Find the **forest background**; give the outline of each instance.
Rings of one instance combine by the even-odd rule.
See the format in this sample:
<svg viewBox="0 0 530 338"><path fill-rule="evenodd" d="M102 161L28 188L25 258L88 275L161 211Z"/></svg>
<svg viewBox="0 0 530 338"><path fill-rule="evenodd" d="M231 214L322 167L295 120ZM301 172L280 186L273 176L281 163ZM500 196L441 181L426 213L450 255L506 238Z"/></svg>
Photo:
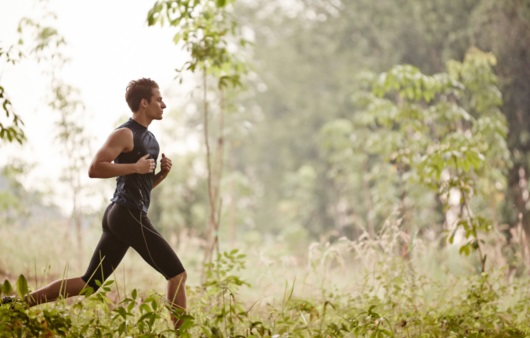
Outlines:
<svg viewBox="0 0 530 338"><path fill-rule="evenodd" d="M337 294L362 294L358 282L390 291L389 282L401 277L404 285L421 275L447 286L462 276L465 290L488 272L499 278L479 283L482 296L495 285L525 285L530 259L530 209L528 173L530 166L530 0L386 1L295 0L291 1L167 1L157 1L145 14L147 26L169 33L167 43L183 49L186 54L166 71L176 77L163 94L180 96L168 109L157 131L174 164L172 173L153 194L150 218L176 249L190 273L191 285L206 285L209 264L224 256L237 261L244 252L249 268L239 273L251 283L244 296L265 303L285 294L285 282L294 288L298 277L301 294L316 293L326 305L326 289L337 286ZM113 189L113 180L93 182L85 178L90 158L99 145L87 124L82 92L62 77L60 70L68 64L68 43L54 25L61 19L43 5L42 17L21 19L18 43L0 45L2 67L19 67L30 58L43 67L39 80L50 84L42 104L52 110L60 156L69 159L61 169L61 182L39 190L26 182L36 164L15 155L5 160L0 181L1 237L11 239L1 246L0 275L14 281L20 273L38 285L67 273L82 273L99 232L100 218ZM0 75L2 110L1 149L23 149L31 140L18 117L33 118L19 111ZM147 270L133 253L120 272L129 284L155 290L162 280L143 272L140 276L132 270ZM374 321L364 326L364 333L394 334L403 325L402 312L385 329ZM371 305L385 307L393 298L378 289L363 293L380 297L374 305L367 300L365 312L379 320ZM304 318L301 324L294 320L285 327L310 327L303 314L312 312L298 303L294 307ZM501 325L516 326L524 319L516 316L491 328L492 332L509 332ZM496 306L505 305L511 293L497 291ZM120 121L108 121L108 131Z"/></svg>

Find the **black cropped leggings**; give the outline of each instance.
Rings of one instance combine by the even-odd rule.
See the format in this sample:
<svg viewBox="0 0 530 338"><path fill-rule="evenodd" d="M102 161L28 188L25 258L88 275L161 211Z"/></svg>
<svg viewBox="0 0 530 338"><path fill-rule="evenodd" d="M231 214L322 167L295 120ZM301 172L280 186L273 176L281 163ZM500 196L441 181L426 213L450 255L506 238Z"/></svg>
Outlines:
<svg viewBox="0 0 530 338"><path fill-rule="evenodd" d="M174 251L166 241L153 226L145 213L135 209L131 209L112 203L107 208L104 214L102 224L103 232L84 276L80 277L95 290L99 289L96 280L101 284L113 273L130 247L134 248L146 262L168 279L184 272L184 267Z"/></svg>

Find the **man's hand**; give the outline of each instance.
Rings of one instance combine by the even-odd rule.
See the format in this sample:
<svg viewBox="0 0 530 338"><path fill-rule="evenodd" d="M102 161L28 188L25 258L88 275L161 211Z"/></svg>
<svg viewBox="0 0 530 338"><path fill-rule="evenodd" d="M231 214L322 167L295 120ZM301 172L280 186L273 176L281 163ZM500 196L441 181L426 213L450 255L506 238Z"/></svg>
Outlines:
<svg viewBox="0 0 530 338"><path fill-rule="evenodd" d="M170 171L172 166L172 161L168 158L166 157L164 153L162 153L161 165L161 169L160 173L165 177Z"/></svg>
<svg viewBox="0 0 530 338"><path fill-rule="evenodd" d="M160 172L156 174L154 180L152 189L153 188L154 188L160 184L166 177L169 172L170 172L172 165L172 163L170 159L165 156L166 155L162 153L162 158L160 162L161 166L161 168Z"/></svg>
<svg viewBox="0 0 530 338"><path fill-rule="evenodd" d="M147 158L151 155L147 154L142 157L136 162L136 173L141 174L147 174L153 172L155 168L155 161L152 159Z"/></svg>

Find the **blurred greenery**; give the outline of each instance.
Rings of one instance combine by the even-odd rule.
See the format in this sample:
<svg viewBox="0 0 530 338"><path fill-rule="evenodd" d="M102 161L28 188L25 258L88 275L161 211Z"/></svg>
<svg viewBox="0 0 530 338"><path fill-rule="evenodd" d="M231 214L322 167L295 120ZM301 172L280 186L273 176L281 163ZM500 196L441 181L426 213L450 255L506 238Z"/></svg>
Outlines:
<svg viewBox="0 0 530 338"><path fill-rule="evenodd" d="M529 105L523 102L528 96L528 55L520 39L528 34L528 2L509 1L501 6L493 1L377 1L298 1L292 7L275 1L241 2L237 12L242 26L253 33L253 73L248 82L251 93L243 97L243 110L248 114L234 122L249 125L249 133L231 137L232 169L249 176L258 191L254 219L257 228L278 235L298 222L310 238L357 237L362 231L375 232L397 210L416 204L413 224L425 233L433 230L438 233L454 224L446 224L443 202L420 187L413 191L402 186L410 177L410 170L395 162L394 153L420 155L445 139L449 142L451 128L461 128L460 140L451 140L451 148L462 142L471 150L458 157L472 161L473 146L479 153L488 152L481 172L475 177L485 199L472 207L499 225L518 226L516 214L526 211L527 207L510 202L514 196L521 199L525 196L520 171L527 173L527 165L514 159L513 151L522 152L523 145L513 141L513 129L524 130ZM395 100L421 101L411 108L408 127L403 125L402 116L395 116L400 121L376 129L363 119L366 114L365 102L359 98L365 90L367 78L390 69L395 76L386 86L407 86L406 81L419 83L424 78L426 87L409 88L407 93L391 94ZM444 81L456 81L464 86L451 97L431 103ZM333 154L324 151L328 142L354 144ZM390 114L397 109L390 103L371 113L381 119L381 114ZM409 127L419 127L420 140L413 142L404 132ZM518 71L505 75L515 64L506 58L506 54L524 64ZM503 24L518 33L497 38ZM391 68L399 64L414 66L415 74L407 74L411 67ZM402 128L401 143L392 138L400 134L396 128ZM297 189L302 189L311 197L301 198ZM530 229L523 216L522 226L526 230ZM522 85L508 87L516 79ZM306 178L308 170L313 171L311 178ZM506 235L510 240L510 232L503 226ZM418 80L419 70L426 76ZM515 20L505 21L512 14ZM508 136L508 150L504 140Z"/></svg>
<svg viewBox="0 0 530 338"><path fill-rule="evenodd" d="M198 147L166 154L173 162L173 171L153 193L150 218L176 250L190 273L189 313L184 316L185 336L218 337L272 337L430 336L519 337L528 335L528 264L530 260L530 199L528 177L530 162L530 44L530 1L526 0L407 0L289 0L158 0L146 14L148 25L164 24L175 33L173 41L189 54L184 64L175 64L178 80L192 83L188 99L165 117L160 136L168 144L194 140ZM25 293L64 272L56 266L72 262L72 273L80 275L99 235L100 218L109 195L92 211L81 207L90 194L112 189L110 180L88 187L78 179L85 173L92 146L79 114L83 107L77 88L62 81L57 72L68 61L63 52L68 45L54 27L37 19L23 18L19 27L32 36L15 47L0 45L0 64L16 66L19 59L32 56L47 70L51 91L48 103L56 115L58 139L67 154L77 153L63 173L73 207L71 217L75 222L78 237L74 241L68 218L47 201L59 191L37 191L23 184L34 164L13 160L0 171L0 237L6 241L0 248L0 275L5 278L0 294ZM164 335L171 331L162 299L148 289L162 290L163 279L155 274L140 273L146 265L132 253L100 291L82 302L50 304L27 310L20 304L0 307L0 327L15 334L87 336ZM7 96L9 88L0 87L0 99L8 124L0 124L1 142L24 142L24 128ZM201 255L212 248L212 237L219 238L220 253L205 265ZM144 291L127 290L130 282L145 286Z"/></svg>
<svg viewBox="0 0 530 338"><path fill-rule="evenodd" d="M207 251L212 236L219 236L221 248L243 247L258 250L281 243L285 260L305 260L308 245L334 245L346 240L361 242L379 236L390 226L398 227L399 235L392 253L409 261L417 243L432 242L442 252L456 246L467 258L466 270L471 273L507 265L509 276L525 274L530 258L530 203L528 176L530 165L530 44L530 4L528 0L395 1L299 0L180 1L157 0L146 15L148 24L165 24L176 33L173 42L181 46L190 56L184 64L176 64L178 80L194 83L186 101L164 120L163 140L179 144L179 136L200 141L198 148L170 154L175 168L162 185L154 190L150 217L172 243L184 251L191 243ZM34 192L20 184L19 177L32 168L22 162L4 167L0 182L0 217L13 228L21 228L30 217L40 217L27 210L40 210L50 192ZM69 154L77 148L89 151L90 138L75 118L77 109L82 107L75 88L55 79L50 81L53 92L50 104L57 114L59 138ZM32 41L25 42L34 57L54 71L67 61L61 53L66 44L57 29L26 18L20 24L35 33ZM23 125L16 119L7 96L9 88L0 87L0 102L13 127L0 126L0 139L11 142L23 140ZM75 200L85 187L77 183L90 155L81 151L66 172ZM0 46L1 65L16 61L15 46ZM79 233L83 224L97 224L92 214L80 215L73 211ZM58 215L52 222L64 222Z"/></svg>
<svg viewBox="0 0 530 338"><path fill-rule="evenodd" d="M301 0L288 4L278 1L239 1L223 9L237 19L239 32L251 43L250 51L240 52L253 67L243 80L246 91L238 93L226 110L224 137L226 152L221 196L223 200L220 232L224 242L234 243L234 233L242 242L256 238L259 242L288 241L295 251L313 241L332 241L342 236L357 238L365 233L374 236L389 219L399 222L410 238L403 242L403 251L419 236L435 239L443 246L448 235L462 225L462 236L471 238L457 240L475 249L487 240L478 238L478 229L499 248L500 262L510 261L518 272L525 262L514 263L513 252L528 246L517 233L530 231L528 220L527 145L528 85L528 45L519 43L530 34L528 1L507 1L501 5L492 0L447 1L327 1ZM204 236L207 207L201 150L187 154L175 183L160 187L159 196L178 196L174 203L159 198L154 207L164 229L177 229ZM197 116L201 102L192 100L182 109L196 112L179 116L179 124L185 119L191 135L201 129L204 122ZM483 224L477 228L463 226Z"/></svg>

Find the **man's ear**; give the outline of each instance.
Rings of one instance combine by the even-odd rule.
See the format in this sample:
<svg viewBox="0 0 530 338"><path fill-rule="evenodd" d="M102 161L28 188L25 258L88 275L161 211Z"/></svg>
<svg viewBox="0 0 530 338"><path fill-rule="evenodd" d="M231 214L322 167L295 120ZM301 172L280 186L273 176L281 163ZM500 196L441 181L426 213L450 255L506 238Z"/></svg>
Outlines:
<svg viewBox="0 0 530 338"><path fill-rule="evenodd" d="M140 106L144 108L146 108L148 105L148 101L146 99L142 98L140 102Z"/></svg>

